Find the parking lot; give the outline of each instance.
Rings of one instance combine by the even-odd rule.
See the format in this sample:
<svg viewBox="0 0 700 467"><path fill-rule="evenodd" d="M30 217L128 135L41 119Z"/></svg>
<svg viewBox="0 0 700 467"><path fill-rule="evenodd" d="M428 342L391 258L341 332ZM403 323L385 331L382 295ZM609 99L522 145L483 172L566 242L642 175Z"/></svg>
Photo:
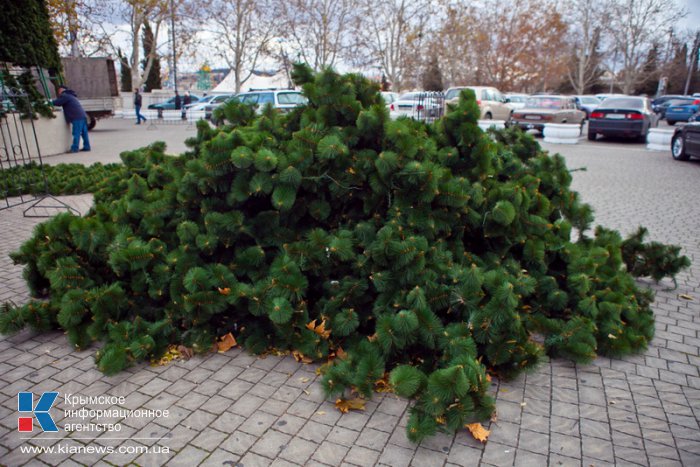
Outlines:
<svg viewBox="0 0 700 467"><path fill-rule="evenodd" d="M505 466L700 465L700 221L700 160L676 163L667 152L648 152L643 144L619 140L586 141L585 132L577 145L552 145L539 140L545 150L562 154L573 171L573 186L595 210L597 223L629 233L641 225L648 227L651 239L680 244L693 266L679 275L677 290L667 290L672 282L641 282L655 289L656 336L647 352L619 359L597 358L592 364L578 365L561 359L549 362L511 382L492 382L498 411L488 443L483 445L466 433L434 436L416 447L405 436L408 402L391 394L376 394L364 411L341 414L323 396L314 365L302 365L289 356L254 357L238 349L222 354L210 354L161 366L140 365L109 378L95 369L92 349L76 353L60 332L37 335L26 331L11 338L0 336L0 465L123 465L132 462L141 465L234 465L255 466L326 465ZM124 396L128 409L169 410L169 417L122 420L121 441L109 438L60 440L34 432L28 441L17 432L17 392L50 390L68 394ZM102 120L91 136L93 152L50 157L46 162L115 162L120 151L135 149L156 140L166 141L171 153L185 151L184 139L195 135L194 128L187 124L136 127L131 120ZM20 246L40 220L22 218L22 206L0 212L0 300L21 303L29 298L18 267L12 265L7 254ZM132 446L131 452L23 454L22 446L66 446ZM90 195L61 198L84 213L90 207ZM169 452L143 452L153 446L167 447Z"/></svg>

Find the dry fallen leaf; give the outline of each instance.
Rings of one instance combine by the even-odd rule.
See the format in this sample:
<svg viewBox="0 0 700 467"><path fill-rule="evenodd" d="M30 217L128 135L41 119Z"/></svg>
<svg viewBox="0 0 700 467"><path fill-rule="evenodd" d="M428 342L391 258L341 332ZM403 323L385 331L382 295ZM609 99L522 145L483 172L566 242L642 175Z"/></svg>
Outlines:
<svg viewBox="0 0 700 467"><path fill-rule="evenodd" d="M229 333L224 336L217 342L217 346L218 352L222 353L227 351L238 344L231 333Z"/></svg>
<svg viewBox="0 0 700 467"><path fill-rule="evenodd" d="M343 413L346 413L350 410L365 410L365 405L366 401L360 398L346 399L339 398L335 401L335 405L338 410Z"/></svg>
<svg viewBox="0 0 700 467"><path fill-rule="evenodd" d="M338 348L335 352L335 354L336 358L341 359L341 360L346 358L347 357L347 353L344 351L342 347L338 347Z"/></svg>
<svg viewBox="0 0 700 467"><path fill-rule="evenodd" d="M218 292L222 295L227 296L230 294L231 290L229 287L223 288L219 288L217 287Z"/></svg>
<svg viewBox="0 0 700 467"><path fill-rule="evenodd" d="M388 378L389 376L386 372L385 375L374 383L374 391L378 393L389 393L393 392L391 385L388 382Z"/></svg>
<svg viewBox="0 0 700 467"><path fill-rule="evenodd" d="M300 352L296 350L294 350L293 352L292 350L292 355L298 363L299 362L306 364L310 364L314 361Z"/></svg>
<svg viewBox="0 0 700 467"><path fill-rule="evenodd" d="M178 347L177 345L177 350L182 358L185 360L189 360L194 354L194 351L190 348L183 345L179 345Z"/></svg>
<svg viewBox="0 0 700 467"><path fill-rule="evenodd" d="M680 294L679 297L680 298L687 300L693 300L693 297L691 295L685 294Z"/></svg>
<svg viewBox="0 0 700 467"><path fill-rule="evenodd" d="M475 439L483 443L486 443L490 434L490 431L485 429L480 423L465 424L465 428L467 428Z"/></svg>
<svg viewBox="0 0 700 467"><path fill-rule="evenodd" d="M311 378L305 377L301 377L300 376L299 381L303 383L307 383L310 379Z"/></svg>
<svg viewBox="0 0 700 467"><path fill-rule="evenodd" d="M331 331L324 328L326 323L325 319L318 325L316 325L316 318L314 320L307 324L306 328L313 331L318 335L324 338L324 339L328 339L330 335Z"/></svg>

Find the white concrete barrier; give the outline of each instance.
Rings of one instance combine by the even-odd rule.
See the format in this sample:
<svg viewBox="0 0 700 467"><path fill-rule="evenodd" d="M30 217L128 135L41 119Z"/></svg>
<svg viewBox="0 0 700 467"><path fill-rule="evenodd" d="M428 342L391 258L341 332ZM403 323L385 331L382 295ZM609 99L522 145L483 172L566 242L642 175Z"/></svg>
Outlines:
<svg viewBox="0 0 700 467"><path fill-rule="evenodd" d="M199 120L201 120L205 118L205 111L203 110L200 110L196 111L187 111L187 120L191 122L195 122Z"/></svg>
<svg viewBox="0 0 700 467"><path fill-rule="evenodd" d="M556 124L548 123L545 124L543 133L545 142L559 144L577 144L581 133L581 125L575 124Z"/></svg>
<svg viewBox="0 0 700 467"><path fill-rule="evenodd" d="M6 113L3 119L8 120L0 125L3 133L1 140L12 141L12 135L9 128L21 128L22 134L26 136L24 141L20 141L13 144L13 149L17 151L28 151L24 156L38 157L40 151L42 157L61 154L69 151L72 143L72 133L70 124L66 122L61 109L55 109L55 118L48 118L41 116L33 121L33 130L32 123L29 119L21 119L18 113L14 112ZM23 154L18 153L13 155L20 160ZM33 140L33 131L36 131L36 145Z"/></svg>
<svg viewBox="0 0 700 467"><path fill-rule="evenodd" d="M647 137L647 144L646 148L649 150L660 151L669 151L671 147L671 141L674 133L674 129L670 129L650 128Z"/></svg>
<svg viewBox="0 0 700 467"><path fill-rule="evenodd" d="M500 129L504 129L505 127L505 121L501 120L478 120L478 127L484 131L488 130L489 128Z"/></svg>

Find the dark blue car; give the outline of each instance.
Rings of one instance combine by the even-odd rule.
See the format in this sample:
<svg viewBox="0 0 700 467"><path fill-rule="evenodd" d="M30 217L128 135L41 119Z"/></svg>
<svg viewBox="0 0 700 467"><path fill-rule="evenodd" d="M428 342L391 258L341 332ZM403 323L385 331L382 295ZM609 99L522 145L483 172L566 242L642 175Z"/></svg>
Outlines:
<svg viewBox="0 0 700 467"><path fill-rule="evenodd" d="M696 99L691 103L683 105L670 105L666 110L666 120L669 125L675 125L676 122L687 122L700 108L700 99Z"/></svg>

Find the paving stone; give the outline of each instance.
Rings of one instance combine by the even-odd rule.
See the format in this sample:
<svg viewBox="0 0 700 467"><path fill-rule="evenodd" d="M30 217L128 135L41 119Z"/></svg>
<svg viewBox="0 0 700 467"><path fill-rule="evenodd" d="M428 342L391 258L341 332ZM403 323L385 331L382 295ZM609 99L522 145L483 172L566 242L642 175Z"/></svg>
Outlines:
<svg viewBox="0 0 700 467"><path fill-rule="evenodd" d="M246 394L239 399L231 406L229 410L234 413L245 417L249 417L256 411L265 403L265 399L252 395Z"/></svg>
<svg viewBox="0 0 700 467"><path fill-rule="evenodd" d="M333 427L311 420L306 423L302 429L298 431L298 436L304 439L318 443L322 442L331 431Z"/></svg>
<svg viewBox="0 0 700 467"><path fill-rule="evenodd" d="M545 433L522 429L519 434L518 447L521 450L526 450L530 452L546 455L549 451L549 432Z"/></svg>
<svg viewBox="0 0 700 467"><path fill-rule="evenodd" d="M547 462L547 456L526 451L517 451L514 464L517 467L536 467L548 465Z"/></svg>
<svg viewBox="0 0 700 467"><path fill-rule="evenodd" d="M221 432L211 428L205 429L191 442L192 445L197 447L205 451L209 452L213 452L224 440L228 438L227 434Z"/></svg>
<svg viewBox="0 0 700 467"><path fill-rule="evenodd" d="M219 448L235 454L242 455L246 453L249 449L258 439L258 437L242 432L236 431L220 444Z"/></svg>
<svg viewBox="0 0 700 467"><path fill-rule="evenodd" d="M318 447L318 444L306 440L296 436L295 438L291 439L279 455L284 459L293 462L299 465L304 465Z"/></svg>
<svg viewBox="0 0 700 467"><path fill-rule="evenodd" d="M359 436L359 432L348 429L342 427L336 426L327 437L328 440L332 440L334 443L343 445L348 447L353 446L356 440Z"/></svg>
<svg viewBox="0 0 700 467"><path fill-rule="evenodd" d="M307 420L303 418L288 414L284 414L284 415L278 418L274 423L274 428L279 431L292 435L296 435L299 431L307 422Z"/></svg>
<svg viewBox="0 0 700 467"><path fill-rule="evenodd" d="M322 443L319 446L315 451L312 456L313 459L324 464L332 466L340 465L343 459L349 450L347 446L326 440Z"/></svg>
<svg viewBox="0 0 700 467"><path fill-rule="evenodd" d="M258 411L251 416L241 424L238 428L240 430L253 435L258 436L262 435L276 421L278 417L264 412Z"/></svg>
<svg viewBox="0 0 700 467"><path fill-rule="evenodd" d="M514 462L516 449L510 446L505 445L489 441L483 453L482 460L483 463L499 466L506 465L512 465Z"/></svg>
<svg viewBox="0 0 700 467"><path fill-rule="evenodd" d="M549 466L566 467L572 467L581 466L581 460L569 457L556 454L550 454L549 459Z"/></svg>
<svg viewBox="0 0 700 467"><path fill-rule="evenodd" d="M584 436L581 438L583 456L593 458L599 461L603 461L609 463L614 463L613 443L599 438L595 438Z"/></svg>
<svg viewBox="0 0 700 467"><path fill-rule="evenodd" d="M379 457L379 452L375 451L359 446L352 446L346 455L344 460L348 463L360 466L372 465L376 463Z"/></svg>
<svg viewBox="0 0 700 467"><path fill-rule="evenodd" d="M260 455L253 452L248 452L241 460L240 458L239 464L246 467L269 467L273 461L266 457Z"/></svg>
<svg viewBox="0 0 700 467"><path fill-rule="evenodd" d="M285 448L292 437L290 435L274 430L269 430L253 445L251 449L253 452L274 458Z"/></svg>
<svg viewBox="0 0 700 467"><path fill-rule="evenodd" d="M214 452L202 462L201 467L235 467L237 463L241 456L236 455L220 449Z"/></svg>
<svg viewBox="0 0 700 467"><path fill-rule="evenodd" d="M550 440L550 453L565 456L572 457L580 459L581 455L581 439L576 436L568 435L557 433L551 433Z"/></svg>

